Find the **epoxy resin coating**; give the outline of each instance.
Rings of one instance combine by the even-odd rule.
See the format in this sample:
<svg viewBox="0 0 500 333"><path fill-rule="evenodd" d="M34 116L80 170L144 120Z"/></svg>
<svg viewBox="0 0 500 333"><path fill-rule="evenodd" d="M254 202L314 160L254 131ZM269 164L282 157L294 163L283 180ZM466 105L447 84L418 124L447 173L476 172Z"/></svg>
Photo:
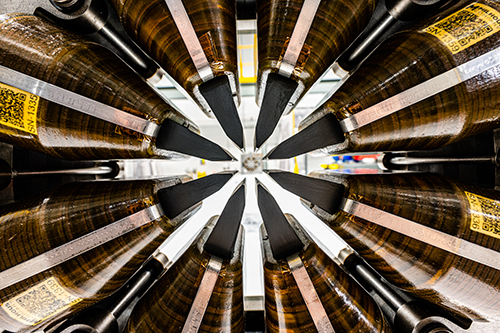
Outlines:
<svg viewBox="0 0 500 333"><path fill-rule="evenodd" d="M491 18L500 15L500 6L494 1L467 1L453 7L416 28L406 32L398 33L381 44L344 83L314 114L324 114L332 111L340 121L404 91L439 75L500 46L499 32L500 26ZM495 128L500 125L499 101L498 92L500 88L500 68L496 66L476 76L437 94L433 88L429 89L434 95L362 127L346 133L346 146L331 147L328 152L341 151L384 151L426 149L434 149ZM399 103L406 102L403 97Z"/></svg>
<svg viewBox="0 0 500 333"><path fill-rule="evenodd" d="M292 64L295 68L295 73L291 78L299 82L300 98L312 86L336 59L362 31L367 24L374 10L376 1L372 0L341 0L337 1L321 1L309 31L300 55L296 64ZM305 0L280 1L276 0L257 1L258 25L258 79L256 100L260 101L264 92L263 81L269 72L277 72L282 58L286 49L288 41L291 37L301 10Z"/></svg>
<svg viewBox="0 0 500 333"><path fill-rule="evenodd" d="M325 254L317 245L309 241L305 249L298 254L301 259L314 286L332 325L336 332L391 332L390 328L384 319L380 310L369 294L363 289ZM266 307L266 323L268 332L318 332L310 315L286 260L274 261L268 241L264 240L265 261L264 266L265 297Z"/></svg>
<svg viewBox="0 0 500 333"><path fill-rule="evenodd" d="M349 214L341 211L333 215L319 215L373 267L391 283L429 301L445 307L458 315L467 316L473 319L498 318L500 314L500 272L495 269L437 248ZM500 218L500 196L498 192L456 183L441 176L430 174L388 175L352 176L347 178L346 197L468 241L498 252L500 248L500 236L494 227Z"/></svg>
<svg viewBox="0 0 500 333"><path fill-rule="evenodd" d="M200 104L199 95L195 93L199 85L203 83L177 28L171 13L164 0L110 0L116 10L124 27L131 38L156 61ZM234 88L238 91L237 76L236 21L235 1L226 0L216 0L212 1L196 0L183 1L183 4L209 63L214 76L228 74L233 77Z"/></svg>
<svg viewBox="0 0 500 333"><path fill-rule="evenodd" d="M60 320L87 307L108 296L122 286L176 227L163 215L162 217L124 235L86 252L57 266L0 290L0 328L14 332L45 327L49 324ZM45 195L1 207L0 212L0 243L3 252L10 255L0 257L0 272L56 247L159 203L155 193L157 181L115 181L113 182L94 182L65 185Z"/></svg>
<svg viewBox="0 0 500 333"><path fill-rule="evenodd" d="M126 332L132 333L181 332L190 310L210 259L210 254L202 250L209 235L210 228L205 228L203 232L198 239L151 289L143 296L134 309L127 325ZM199 332L244 332L242 267L241 256L241 236L238 241L233 259L224 261L207 308L202 320Z"/></svg>
<svg viewBox="0 0 500 333"><path fill-rule="evenodd" d="M167 117L182 125L188 124L186 118L163 100L135 73L110 51L70 33L38 17L19 14L0 15L0 63L7 67L137 116L161 124ZM0 84L2 95L8 94L10 98L3 99L9 104L3 106L10 111L9 116L4 116L0 125L0 140L9 143L40 151L53 156L69 159L101 159L165 157L166 152L156 149L153 138L138 133L26 93L18 93L7 86ZM20 117L14 112L25 112L25 118L33 117L31 126L23 129L15 125ZM26 111L18 110L15 105L28 99L31 103Z"/></svg>

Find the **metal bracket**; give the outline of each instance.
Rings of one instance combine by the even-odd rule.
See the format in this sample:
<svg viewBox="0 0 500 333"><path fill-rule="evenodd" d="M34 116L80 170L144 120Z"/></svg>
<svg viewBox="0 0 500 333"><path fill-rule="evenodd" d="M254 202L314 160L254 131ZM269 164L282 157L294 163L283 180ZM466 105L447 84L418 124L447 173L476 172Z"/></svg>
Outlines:
<svg viewBox="0 0 500 333"><path fill-rule="evenodd" d="M330 333L334 333L335 331L332 325L324 307L309 276L301 258L296 254L286 258L291 272L296 282L300 292L305 302L307 308L313 320L315 326L318 332Z"/></svg>
<svg viewBox="0 0 500 333"><path fill-rule="evenodd" d="M168 8L174 20L178 30L194 64L202 81L205 82L214 78L214 74L191 22L184 6L181 0L165 0Z"/></svg>
<svg viewBox="0 0 500 333"><path fill-rule="evenodd" d="M286 77L292 76L298 59L303 48L306 39L311 27L321 0L305 0L302 7L291 37L281 63L279 70L279 74Z"/></svg>
<svg viewBox="0 0 500 333"><path fill-rule="evenodd" d="M194 333L198 332L200 326L211 297L221 269L222 267L223 260L215 256L211 256L193 303L181 333Z"/></svg>

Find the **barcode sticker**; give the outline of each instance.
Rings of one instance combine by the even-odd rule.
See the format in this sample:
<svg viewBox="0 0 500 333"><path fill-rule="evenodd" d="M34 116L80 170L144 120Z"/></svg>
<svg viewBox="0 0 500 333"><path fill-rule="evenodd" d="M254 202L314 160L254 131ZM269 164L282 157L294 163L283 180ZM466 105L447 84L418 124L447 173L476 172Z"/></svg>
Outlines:
<svg viewBox="0 0 500 333"><path fill-rule="evenodd" d="M469 192L465 192L470 205L471 213L471 220L470 229L496 238L500 238L500 201L495 200L488 198Z"/></svg>
<svg viewBox="0 0 500 333"><path fill-rule="evenodd" d="M1 305L1 308L12 318L24 324L34 326L72 306L83 300L74 296L67 292L53 276L39 283Z"/></svg>
<svg viewBox="0 0 500 333"><path fill-rule="evenodd" d="M37 124L36 126L37 113L39 102L39 97L19 89L0 83L0 124L27 132L33 134L37 135Z"/></svg>
<svg viewBox="0 0 500 333"><path fill-rule="evenodd" d="M494 9L481 3L473 3L457 12L424 29L423 31L432 34L441 40L453 54L455 54L500 31L500 13Z"/></svg>

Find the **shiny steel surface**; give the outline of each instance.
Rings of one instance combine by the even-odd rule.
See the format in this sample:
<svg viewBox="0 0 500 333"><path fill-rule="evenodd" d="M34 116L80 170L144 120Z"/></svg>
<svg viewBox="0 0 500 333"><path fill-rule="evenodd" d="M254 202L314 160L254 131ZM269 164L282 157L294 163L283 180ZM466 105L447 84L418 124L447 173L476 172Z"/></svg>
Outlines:
<svg viewBox="0 0 500 333"><path fill-rule="evenodd" d="M305 234L298 229L295 229L302 241L307 243L305 250L298 253L306 272L305 277L310 279L321 305L328 316L331 325L336 332L353 333L363 332L370 333L392 332L379 309L369 294L336 264L315 244L310 242ZM267 332L283 333L288 332L315 333L323 331L315 322L312 316L322 314L316 310L308 308L305 299L308 295L303 295L301 281L297 281L293 274L294 264L285 259L276 261L273 257L269 242L265 235L265 230L261 228L265 258L264 269ZM298 227L298 222L290 217L289 222Z"/></svg>
<svg viewBox="0 0 500 333"><path fill-rule="evenodd" d="M131 114L62 88L9 68L4 66L0 65L0 82L39 96L45 99L73 109L80 112L100 119L123 127L150 136L155 137L160 129L160 126L148 120L135 116Z"/></svg>
<svg viewBox="0 0 500 333"><path fill-rule="evenodd" d="M428 227L419 225L414 227L415 222L384 212L372 207L347 199L344 203L344 211L364 219L372 218L373 222L398 232L402 232L414 238L456 254L478 261L476 258L486 258L490 263L485 264L500 270L500 261L496 259L499 253L486 248L446 234ZM295 255L287 259L290 269L299 288L316 326L320 332L334 332L332 325L304 265L300 257ZM396 96L392 103L387 103L387 108L400 108L394 111L382 110L378 111L378 118L374 120L366 120L367 124L431 96L426 94L432 92L437 95L435 88L438 86L444 90L460 83L468 78L478 74L460 73L457 69L474 61L467 63L437 77L435 83L432 79L421 84L427 87L411 92L412 88ZM223 262L212 256L208 264L185 325L182 332L194 332L198 331ZM180 31L185 28L194 34L194 38L186 38L183 34L183 39L199 74L203 81L213 78L213 73L185 10L181 0L165 0ZM302 12L283 59L279 74L285 73L289 77L292 73L294 68L293 59L297 60L301 48L292 48L292 45L303 45L307 31L299 29L299 23L304 13L307 4L317 3L313 13L304 19L300 28L305 29L309 18L309 28L321 0L305 0ZM349 117L353 119L352 125L346 118L346 126L359 126L352 129L361 128L364 119L361 113ZM477 70L479 74L500 63L500 51L495 60L495 65L490 65L487 58L481 66L490 66L485 69L472 66L471 71ZM182 14L189 24L188 27L182 25L182 21L176 14L174 4L180 4ZM192 48L187 44L192 42L196 45ZM69 243L80 241L83 236ZM0 273L0 289L3 280ZM97 233L107 227L92 232ZM372 107L382 106L383 102ZM492 252L496 255L491 260ZM61 249L57 248L46 253ZM124 127L127 125L118 124ZM407 91L409 95L404 95ZM103 232L103 237L107 234Z"/></svg>
<svg viewBox="0 0 500 333"><path fill-rule="evenodd" d="M197 293L181 333L198 332L203 318L211 297L222 266L223 260L217 257L212 255L205 271Z"/></svg>
<svg viewBox="0 0 500 333"><path fill-rule="evenodd" d="M11 170L11 173L0 173L0 176L11 176L12 178L21 176L44 175L66 174L71 175L99 175L108 174L112 172L113 168L106 166L95 166L97 167L60 170L23 171Z"/></svg>
<svg viewBox="0 0 500 333"><path fill-rule="evenodd" d="M139 48L132 42L117 23L116 14L111 11L107 1L97 0L19 0L17 1L3 1L0 5L0 13L27 13L32 14L47 13L51 20L57 24L77 34L81 34L97 43L102 45L115 53L133 68L140 75L147 79L151 79L154 74L158 69L157 64L153 61Z"/></svg>
<svg viewBox="0 0 500 333"><path fill-rule="evenodd" d="M496 269L500 271L500 254L498 252L437 230L398 216L356 201L346 198L341 206L343 211L376 224L438 248L442 249L465 258L470 259Z"/></svg>
<svg viewBox="0 0 500 333"><path fill-rule="evenodd" d="M218 270L220 265L219 258L215 258L207 252L203 251L203 247L210 234L216 220L212 219L192 245L166 273L151 288L141 299L135 307L128 322L125 332L147 333L168 332L176 333L181 332L183 328L188 331L192 329L196 332L243 332L243 291L241 253L242 237L238 242L234 258L229 261L224 260L220 270L220 274L213 273L214 287L205 281L212 273L207 271ZM192 314L195 321L191 321L187 316L196 309L196 313ZM209 264L212 257L216 262ZM208 302L207 306L203 306L204 302ZM191 223L185 226L191 228ZM187 327L186 322L191 322Z"/></svg>
<svg viewBox="0 0 500 333"><path fill-rule="evenodd" d="M291 78L298 82L298 88L290 99L291 105L284 110L286 115L320 77L321 77L340 55L366 26L374 10L376 1L370 0L312 1L301 0L293 1L269 0L270 1L257 1L258 53L257 104L261 105L266 88L266 84L269 73L277 73L284 63L291 63L295 68ZM301 46L295 51L289 54L294 38L300 40L303 33L308 34ZM298 51L299 55L298 60L286 60ZM316 12L312 17L308 15L312 12ZM303 22L298 23L300 16Z"/></svg>
<svg viewBox="0 0 500 333"><path fill-rule="evenodd" d="M214 75L207 58L198 38L184 6L181 0L166 0L166 3L178 29L183 41L184 42L192 60L203 82L205 82L215 77Z"/></svg>
<svg viewBox="0 0 500 333"><path fill-rule="evenodd" d="M415 165L422 164L445 163L462 163L466 162L477 163L496 163L496 159L495 155L490 157L395 157L390 160L390 164L401 165Z"/></svg>
<svg viewBox="0 0 500 333"><path fill-rule="evenodd" d="M458 318L467 318L471 320L498 320L499 316L498 303L500 287L498 269L477 261L469 259L460 253L454 253L441 248L443 242L433 230L438 230L446 233L445 237L453 236L491 250L493 260L499 255L500 245L495 234L483 234L476 224L482 221L495 225L499 218L498 204L500 197L499 192L457 182L435 174L417 173L399 173L380 175L350 175L341 177L337 174L325 172L314 172L313 176L345 185L348 189L344 195L351 200L365 204L404 219L398 220L395 225L400 228L402 232L377 224L374 220L356 216L341 210L332 215L312 206L314 212L358 253L370 265L391 284L411 294L444 308ZM413 228L405 219L429 228L416 234L419 238L407 236ZM387 217L380 215L378 210L375 215L381 223L387 222ZM486 256L470 252L484 262ZM469 199L467 192L483 199ZM435 241L437 246L428 243ZM461 246L466 243L457 241Z"/></svg>
<svg viewBox="0 0 500 333"><path fill-rule="evenodd" d="M335 333L329 318L312 282L300 257L296 254L286 258L291 272L295 280L309 312L318 331L327 333L330 332Z"/></svg>
<svg viewBox="0 0 500 333"><path fill-rule="evenodd" d="M290 77L294 71L298 59L307 37L321 0L305 0L302 7L291 37L283 58L281 65L279 69L279 74L288 77Z"/></svg>
<svg viewBox="0 0 500 333"><path fill-rule="evenodd" d="M118 303L114 305L110 312L117 319L119 316L138 295L140 291L151 283L152 275L151 271L144 271L141 275L133 287L120 299Z"/></svg>
<svg viewBox="0 0 500 333"><path fill-rule="evenodd" d="M159 218L163 215L161 206L159 204L147 208L87 234L21 263L6 270L0 272L0 290L62 263L76 257L81 254L97 247L109 241L117 238L131 231L141 227Z"/></svg>
<svg viewBox="0 0 500 333"><path fill-rule="evenodd" d="M356 272L370 285L370 287L376 290L379 296L383 298L394 311L396 311L404 305L405 301L396 293L388 288L383 282L368 269L363 265L358 264L355 268Z"/></svg>

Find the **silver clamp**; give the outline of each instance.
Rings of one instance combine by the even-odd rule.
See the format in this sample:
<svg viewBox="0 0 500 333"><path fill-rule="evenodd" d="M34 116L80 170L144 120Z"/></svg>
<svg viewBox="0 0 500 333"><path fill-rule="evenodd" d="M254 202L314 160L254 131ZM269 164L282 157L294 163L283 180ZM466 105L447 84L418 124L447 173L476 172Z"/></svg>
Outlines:
<svg viewBox="0 0 500 333"><path fill-rule="evenodd" d="M300 292L305 302L307 308L313 320L315 326L318 332L327 333L335 333L334 329L323 305L309 276L301 258L296 254L286 258L291 272L296 282Z"/></svg>
<svg viewBox="0 0 500 333"><path fill-rule="evenodd" d="M290 77L293 73L297 62L304 45L306 39L311 27L321 0L305 0L302 7L298 18L279 68L279 74L286 77Z"/></svg>
<svg viewBox="0 0 500 333"><path fill-rule="evenodd" d="M199 40L183 4L181 0L165 0L168 8L172 16L183 41L186 47L202 81L205 82L214 78L213 72Z"/></svg>
<svg viewBox="0 0 500 333"><path fill-rule="evenodd" d="M212 255L209 261L203 277L189 313L181 333L194 333L198 332L200 326L211 297L214 288L216 283L222 266L223 260L220 258Z"/></svg>

